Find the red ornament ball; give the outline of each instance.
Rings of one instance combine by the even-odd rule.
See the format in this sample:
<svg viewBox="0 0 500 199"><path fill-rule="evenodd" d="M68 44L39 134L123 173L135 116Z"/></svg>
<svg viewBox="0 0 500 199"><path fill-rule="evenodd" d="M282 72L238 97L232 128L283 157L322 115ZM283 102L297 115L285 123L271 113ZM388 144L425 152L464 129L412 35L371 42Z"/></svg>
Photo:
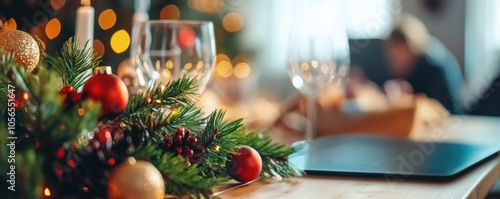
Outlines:
<svg viewBox="0 0 500 199"><path fill-rule="evenodd" d="M226 163L226 169L228 173L233 179L244 183L249 182L256 179L260 175L262 168L262 160L258 152L254 149L248 146L242 146L237 152L236 154L231 155Z"/></svg>
<svg viewBox="0 0 500 199"><path fill-rule="evenodd" d="M83 88L82 92L84 97L97 101L101 103L101 111L100 118L106 118L111 119L123 113L125 109L128 102L128 91L126 86L121 79L111 73L111 68L108 66L104 67L98 67L94 68L94 75L88 79Z"/></svg>

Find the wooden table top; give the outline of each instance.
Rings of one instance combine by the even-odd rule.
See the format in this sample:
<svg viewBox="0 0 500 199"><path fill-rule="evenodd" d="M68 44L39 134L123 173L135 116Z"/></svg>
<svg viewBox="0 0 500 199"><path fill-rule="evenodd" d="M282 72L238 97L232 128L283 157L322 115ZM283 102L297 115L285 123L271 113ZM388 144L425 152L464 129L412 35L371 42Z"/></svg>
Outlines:
<svg viewBox="0 0 500 199"><path fill-rule="evenodd" d="M326 176L314 176L308 175L301 177L280 181L261 180L245 185L226 190L217 194L222 198L252 198L259 199L270 198L274 199L281 198L484 198L500 175L500 156L483 164L455 180L447 182L435 182L400 180L372 179L361 178ZM410 137L416 140L425 140L485 144L500 144L500 118L488 117L454 116L449 118L443 128L436 129L426 132L414 132ZM273 135L273 137L279 137L285 135Z"/></svg>

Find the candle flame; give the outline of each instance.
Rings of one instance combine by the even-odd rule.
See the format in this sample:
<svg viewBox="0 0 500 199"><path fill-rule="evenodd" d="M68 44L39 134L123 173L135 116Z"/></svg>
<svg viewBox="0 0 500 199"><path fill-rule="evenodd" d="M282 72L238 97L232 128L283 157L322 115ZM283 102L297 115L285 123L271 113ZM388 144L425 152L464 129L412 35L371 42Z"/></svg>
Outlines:
<svg viewBox="0 0 500 199"><path fill-rule="evenodd" d="M50 192L49 188L45 188L44 191L44 195L48 197L51 196L51 192Z"/></svg>
<svg viewBox="0 0 500 199"><path fill-rule="evenodd" d="M91 6L91 0L81 0L81 5L86 6Z"/></svg>

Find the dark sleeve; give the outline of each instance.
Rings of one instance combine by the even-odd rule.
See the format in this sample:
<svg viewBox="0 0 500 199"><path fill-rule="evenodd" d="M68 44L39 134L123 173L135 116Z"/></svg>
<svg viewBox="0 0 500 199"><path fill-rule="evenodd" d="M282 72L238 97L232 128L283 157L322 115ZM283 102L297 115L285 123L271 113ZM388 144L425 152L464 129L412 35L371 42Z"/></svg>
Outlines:
<svg viewBox="0 0 500 199"><path fill-rule="evenodd" d="M433 67L430 71L429 70L428 76L425 81L427 81L427 89L423 92L430 98L435 99L441 103L449 112L454 113L454 102L445 78L445 76L441 69Z"/></svg>

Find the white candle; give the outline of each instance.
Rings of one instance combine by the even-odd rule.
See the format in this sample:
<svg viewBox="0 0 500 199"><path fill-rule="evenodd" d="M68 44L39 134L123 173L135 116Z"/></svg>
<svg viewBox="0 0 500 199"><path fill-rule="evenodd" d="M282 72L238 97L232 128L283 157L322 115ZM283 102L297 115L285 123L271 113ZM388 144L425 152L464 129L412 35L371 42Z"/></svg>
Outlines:
<svg viewBox="0 0 500 199"><path fill-rule="evenodd" d="M75 38L77 46L79 49L83 49L83 48L88 41L87 48L88 49L92 49L93 40L94 24L94 19L95 13L94 9L90 4L90 0L81 0L81 6L77 10L76 27L75 34Z"/></svg>
<svg viewBox="0 0 500 199"><path fill-rule="evenodd" d="M77 10L76 25L75 36L74 38L76 42L76 46L78 49L82 49L86 46L86 50L93 49L94 29L94 20L95 12L94 8L90 4L90 0L81 0L81 5ZM82 76L91 75L92 73L92 69L89 70L81 74ZM82 91L82 87L76 89L79 91Z"/></svg>

